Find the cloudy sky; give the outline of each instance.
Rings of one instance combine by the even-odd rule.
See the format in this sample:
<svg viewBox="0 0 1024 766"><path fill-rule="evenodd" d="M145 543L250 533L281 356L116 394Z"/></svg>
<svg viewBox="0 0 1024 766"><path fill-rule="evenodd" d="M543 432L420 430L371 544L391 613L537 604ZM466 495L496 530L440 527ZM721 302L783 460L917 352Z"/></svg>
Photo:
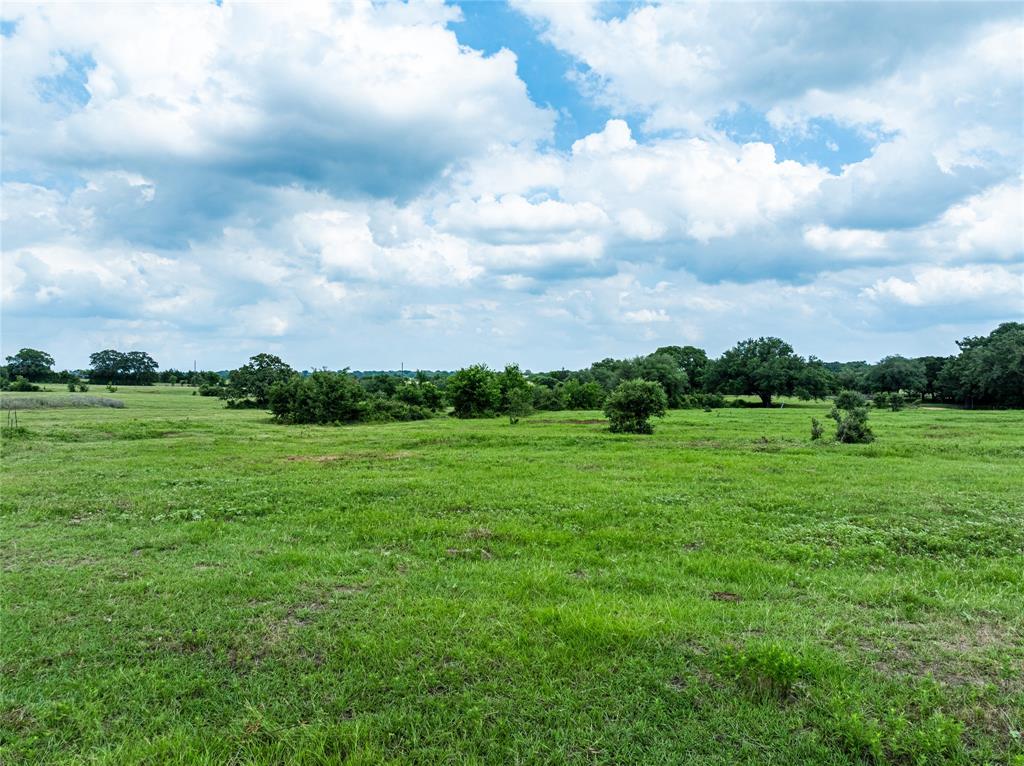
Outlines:
<svg viewBox="0 0 1024 766"><path fill-rule="evenodd" d="M876 359L888 353L954 353L953 340L1024 316L1024 81L1024 6L1017 3L541 4L211 3L4 5L0 25L3 72L3 354L28 346L50 350L60 367L85 366L89 352L108 347L149 350L163 366L233 367L259 351L275 351L297 367L450 368L477 361L544 369L648 352L659 345L693 343L717 354L742 337L773 334L826 359Z"/></svg>

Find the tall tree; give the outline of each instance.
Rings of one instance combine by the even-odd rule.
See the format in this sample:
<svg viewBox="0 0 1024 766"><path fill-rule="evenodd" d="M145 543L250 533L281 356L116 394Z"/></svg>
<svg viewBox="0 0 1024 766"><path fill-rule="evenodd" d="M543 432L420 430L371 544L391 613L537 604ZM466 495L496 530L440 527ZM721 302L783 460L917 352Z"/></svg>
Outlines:
<svg viewBox="0 0 1024 766"><path fill-rule="evenodd" d="M52 368L54 364L54 358L46 352L30 348L21 348L16 355L5 357L8 364L8 373L11 378L22 377L30 381L42 381L48 379L52 374Z"/></svg>
<svg viewBox="0 0 1024 766"><path fill-rule="evenodd" d="M737 394L749 394L758 395L764 407L770 407L774 396L793 394L805 366L804 360L795 353L791 345L776 337L762 337L742 341L726 352L710 366L706 379L710 391Z"/></svg>

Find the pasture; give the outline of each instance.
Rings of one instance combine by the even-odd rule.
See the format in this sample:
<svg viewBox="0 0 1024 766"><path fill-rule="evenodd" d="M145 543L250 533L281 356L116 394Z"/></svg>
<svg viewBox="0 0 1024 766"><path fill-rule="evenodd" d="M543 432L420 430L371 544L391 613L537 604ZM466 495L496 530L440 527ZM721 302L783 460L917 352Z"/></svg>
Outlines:
<svg viewBox="0 0 1024 766"><path fill-rule="evenodd" d="M788 402L784 408L672 411L649 436L612 435L597 412L538 413L511 427L505 419L327 427L274 425L262 411L232 411L187 389L157 386L107 392L126 406L24 410L2 446L2 690L0 760L4 763L785 764L1024 763L1024 413L923 408L870 414L877 442L852 446L808 440L811 415L824 419L829 405Z"/></svg>

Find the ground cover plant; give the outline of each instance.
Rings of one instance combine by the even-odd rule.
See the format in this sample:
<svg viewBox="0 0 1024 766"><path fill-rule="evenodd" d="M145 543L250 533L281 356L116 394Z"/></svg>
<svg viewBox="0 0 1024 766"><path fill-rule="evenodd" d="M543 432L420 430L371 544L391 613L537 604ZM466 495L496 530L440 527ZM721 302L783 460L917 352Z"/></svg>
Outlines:
<svg viewBox="0 0 1024 766"><path fill-rule="evenodd" d="M507 417L340 426L278 425L264 409L234 409L182 387L118 387L126 408L39 409L21 413L19 437L3 439L0 761L7 763L572 763L815 764L1020 763L1022 753L1024 552L1024 411L970 411L928 407L871 411L872 444L807 439L808 419L827 420L831 402L668 412L651 435L612 434L600 411L543 412L511 426Z"/></svg>

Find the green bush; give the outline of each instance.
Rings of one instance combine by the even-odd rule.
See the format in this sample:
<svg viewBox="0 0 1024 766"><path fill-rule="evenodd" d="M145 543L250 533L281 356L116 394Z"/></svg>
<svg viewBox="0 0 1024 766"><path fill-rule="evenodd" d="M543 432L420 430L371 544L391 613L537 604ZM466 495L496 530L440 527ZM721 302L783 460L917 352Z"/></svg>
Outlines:
<svg viewBox="0 0 1024 766"><path fill-rule="evenodd" d="M824 428L821 422L816 417L812 417L811 422L811 439L812 441L820 439L824 432Z"/></svg>
<svg viewBox="0 0 1024 766"><path fill-rule="evenodd" d="M871 443L874 439L874 435L868 423L868 414L867 401L863 394L855 391L845 390L835 397L834 406L829 415L837 424L836 440L843 443Z"/></svg>
<svg viewBox="0 0 1024 766"><path fill-rule="evenodd" d="M770 644L762 646L755 646L739 652L731 652L725 656L726 673L755 696L762 699L786 699L792 697L800 681L808 677L810 673L801 657L776 644Z"/></svg>
<svg viewBox="0 0 1024 766"><path fill-rule="evenodd" d="M33 392L40 391L41 387L32 383L22 376L17 376L10 384L8 390L14 392Z"/></svg>
<svg viewBox="0 0 1024 766"><path fill-rule="evenodd" d="M453 415L459 418L480 418L493 417L499 412L501 405L501 389L498 375L482 363L458 370L446 380L446 394L453 408Z"/></svg>
<svg viewBox="0 0 1024 766"><path fill-rule="evenodd" d="M652 417L663 417L667 407L667 396L662 385L656 382L636 379L620 383L611 393L605 402L604 411L610 421L610 430L615 433L626 433L649 434L653 433L653 427L648 420Z"/></svg>

